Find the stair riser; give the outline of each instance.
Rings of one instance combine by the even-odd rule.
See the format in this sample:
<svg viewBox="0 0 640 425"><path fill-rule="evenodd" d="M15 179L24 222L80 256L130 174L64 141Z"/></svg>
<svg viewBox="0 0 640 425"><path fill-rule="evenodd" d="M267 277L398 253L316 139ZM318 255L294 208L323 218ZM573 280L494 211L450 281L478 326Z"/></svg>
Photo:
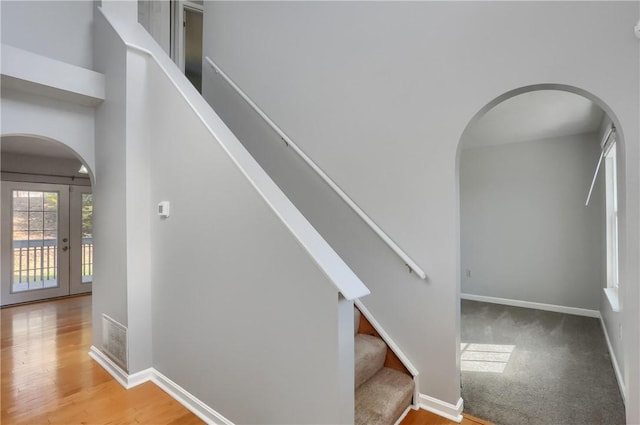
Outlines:
<svg viewBox="0 0 640 425"><path fill-rule="evenodd" d="M381 339L369 335L359 334L355 336L355 388L358 388L376 374L379 370L383 368L387 351L387 347Z"/></svg>
<svg viewBox="0 0 640 425"><path fill-rule="evenodd" d="M388 347L386 355L384 366L404 373L410 376L413 376L396 354ZM379 334L363 314L358 311L359 315L360 315L358 329L357 333L365 334L375 336L382 339ZM354 310L358 310L355 307Z"/></svg>

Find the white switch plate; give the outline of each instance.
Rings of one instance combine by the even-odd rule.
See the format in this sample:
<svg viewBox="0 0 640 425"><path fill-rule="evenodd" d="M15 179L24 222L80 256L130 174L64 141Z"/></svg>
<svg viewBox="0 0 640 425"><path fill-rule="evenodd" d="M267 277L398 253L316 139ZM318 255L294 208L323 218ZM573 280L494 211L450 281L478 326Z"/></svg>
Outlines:
<svg viewBox="0 0 640 425"><path fill-rule="evenodd" d="M157 211L158 215L162 218L168 218L170 215L170 202L168 201L163 201L159 203L158 202L158 207Z"/></svg>

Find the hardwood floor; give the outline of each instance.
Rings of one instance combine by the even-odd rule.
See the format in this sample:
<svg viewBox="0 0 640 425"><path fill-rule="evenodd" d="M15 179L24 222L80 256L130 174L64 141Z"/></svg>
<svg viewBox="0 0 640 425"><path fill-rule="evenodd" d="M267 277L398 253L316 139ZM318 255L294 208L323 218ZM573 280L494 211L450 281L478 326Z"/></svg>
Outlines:
<svg viewBox="0 0 640 425"><path fill-rule="evenodd" d="M87 354L91 345L91 296L84 296L0 309L1 333L0 424L62 424L66 425L79 424L154 424L183 425L202 424L203 422L151 382L126 390L92 359ZM456 423L423 410L417 411L411 410L403 421L402 425L447 425ZM490 423L466 416L462 425L486 425Z"/></svg>
<svg viewBox="0 0 640 425"><path fill-rule="evenodd" d="M161 424L184 425L199 424L203 422L151 382L126 390L87 355L91 344L91 295L48 302L1 309L1 344L0 423L5 424Z"/></svg>
<svg viewBox="0 0 640 425"><path fill-rule="evenodd" d="M400 425L449 425L458 424L458 423L421 409L417 411L411 410L403 420ZM467 414L463 414L464 417L460 425L493 425L491 423Z"/></svg>

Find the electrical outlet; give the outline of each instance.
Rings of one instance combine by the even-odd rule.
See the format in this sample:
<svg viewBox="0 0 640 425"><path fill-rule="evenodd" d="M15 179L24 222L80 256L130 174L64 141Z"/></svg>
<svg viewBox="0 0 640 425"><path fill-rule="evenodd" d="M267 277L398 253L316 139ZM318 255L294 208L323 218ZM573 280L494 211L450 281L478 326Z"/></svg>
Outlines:
<svg viewBox="0 0 640 425"><path fill-rule="evenodd" d="M465 273L467 278L471 278L471 269L466 269Z"/></svg>

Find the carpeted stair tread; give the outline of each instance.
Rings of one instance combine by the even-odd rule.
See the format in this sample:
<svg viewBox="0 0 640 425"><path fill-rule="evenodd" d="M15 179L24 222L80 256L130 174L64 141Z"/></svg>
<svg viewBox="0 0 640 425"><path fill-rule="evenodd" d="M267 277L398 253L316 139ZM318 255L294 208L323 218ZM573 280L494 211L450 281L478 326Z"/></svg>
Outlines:
<svg viewBox="0 0 640 425"><path fill-rule="evenodd" d="M414 382L411 377L401 372L388 368L382 368L370 379L355 391L355 425L390 425L394 424L407 407L411 404L414 388Z"/></svg>
<svg viewBox="0 0 640 425"><path fill-rule="evenodd" d="M364 383L376 374L379 370L383 368L386 355L387 347L383 340L374 336L363 334L356 334L355 339L355 388L357 389Z"/></svg>

